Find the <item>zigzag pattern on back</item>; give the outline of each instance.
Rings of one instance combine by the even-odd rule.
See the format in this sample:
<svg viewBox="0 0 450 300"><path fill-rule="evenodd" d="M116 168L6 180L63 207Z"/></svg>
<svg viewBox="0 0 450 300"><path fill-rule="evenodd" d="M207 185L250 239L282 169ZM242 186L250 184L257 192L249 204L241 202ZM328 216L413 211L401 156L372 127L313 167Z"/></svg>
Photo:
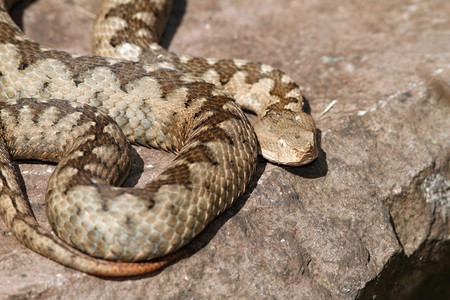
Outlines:
<svg viewBox="0 0 450 300"><path fill-rule="evenodd" d="M131 53L133 57L103 53L99 56L74 55L44 47L25 36L12 21L2 0L0 6L0 121L1 125L0 160L0 214L19 241L46 257L83 272L107 276L118 276L142 274L156 269L179 257L181 252L158 259L157 258L176 251L188 243L242 194L254 174L258 148L268 160L295 166L308 163L317 157L314 120L301 110L302 98L297 85L285 74L266 65L237 60L221 60L183 56L168 52L156 45L170 11L171 1L156 0L144 1L104 1L96 28L100 37L94 45L108 45L122 53ZM61 240L43 231L35 220L28 202L19 187L11 159L34 159L59 162L46 189L46 210L53 230ZM129 171L129 142L177 153L176 159L153 181L142 188L120 188ZM235 99L244 107L253 110L261 118L255 125L256 134Z"/></svg>

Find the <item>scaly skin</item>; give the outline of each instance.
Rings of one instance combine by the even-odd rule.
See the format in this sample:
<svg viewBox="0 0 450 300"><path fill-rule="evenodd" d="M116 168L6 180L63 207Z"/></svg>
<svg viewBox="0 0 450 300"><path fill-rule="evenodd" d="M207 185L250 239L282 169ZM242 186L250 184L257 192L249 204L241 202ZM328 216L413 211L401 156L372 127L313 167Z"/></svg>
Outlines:
<svg viewBox="0 0 450 300"><path fill-rule="evenodd" d="M258 144L254 130L230 94L241 104L257 113L262 118L255 126L262 154L269 160L290 165L305 164L316 158L315 127L311 117L301 111L302 97L297 86L285 74L266 65L234 60L203 59L177 55L166 51L154 44L161 31L158 21L149 23L156 10L164 23L170 8L170 2L156 0L127 5L106 0L97 24L120 24L109 29L105 26L104 35L116 49L140 49L135 62L116 58L73 55L41 46L24 35L10 19L4 1L0 1L0 120L2 125L0 149L0 213L13 234L29 248L53 260L86 273L105 276L137 275L153 271L180 257L184 252L173 253L188 243L214 219L243 194L255 171ZM49 182L46 196L48 217L54 231L61 240L43 231L38 225L19 187L10 159L35 159L59 163ZM157 179L140 189L115 188L125 180L129 169L129 142L177 153L177 157ZM127 26L143 38L137 45L120 38L116 34ZM294 128L294 137L286 130ZM155 28L152 34L147 26ZM135 30L143 24L147 27Z"/></svg>

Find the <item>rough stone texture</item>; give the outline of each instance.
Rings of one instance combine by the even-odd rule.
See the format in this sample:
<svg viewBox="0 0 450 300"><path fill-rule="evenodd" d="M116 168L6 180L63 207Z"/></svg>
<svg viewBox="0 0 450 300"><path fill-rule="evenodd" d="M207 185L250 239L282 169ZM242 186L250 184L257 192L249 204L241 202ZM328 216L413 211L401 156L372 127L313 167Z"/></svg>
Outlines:
<svg viewBox="0 0 450 300"><path fill-rule="evenodd" d="M195 254L155 274L138 278L115 280L97 278L77 272L47 260L21 246L0 221L0 298L5 299L72 299L153 298L184 299L236 297L247 298L348 299L440 299L449 298L450 258L449 224L450 140L450 2L446 0L341 1L293 0L193 0L177 2L169 29L163 42L174 51L202 56L237 57L266 62L284 70L302 85L315 117L335 98L339 103L317 123L322 135L320 158L311 165L299 168L284 168L260 161L258 172L246 196L210 226L193 244L200 249ZM90 52L90 29L99 0L41 0L16 9L16 21L35 39L50 46L74 52ZM20 163L28 193L39 221L48 228L44 213L43 194L52 166ZM126 185L141 185L156 175L172 157L154 150L136 148L134 171Z"/></svg>

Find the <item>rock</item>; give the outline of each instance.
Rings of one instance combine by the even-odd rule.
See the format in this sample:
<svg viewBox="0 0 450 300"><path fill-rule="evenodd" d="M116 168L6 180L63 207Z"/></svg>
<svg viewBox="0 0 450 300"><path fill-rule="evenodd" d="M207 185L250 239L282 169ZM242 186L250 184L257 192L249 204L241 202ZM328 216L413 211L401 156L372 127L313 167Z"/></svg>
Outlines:
<svg viewBox="0 0 450 300"><path fill-rule="evenodd" d="M90 276L64 267L34 253L20 245L0 221L0 298L89 298L94 299L127 298L226 298L367 299L450 299L449 187L450 183L450 45L447 38L450 34L450 2L443 0L391 1L362 4L356 1L236 1L192 0L177 2L170 29L163 42L175 51L200 56L237 57L261 61L283 69L302 85L313 115L317 116L334 99L339 101L318 123L321 133L321 150L318 160L307 166L296 168L279 167L260 160L257 174L246 195L212 224L192 243L199 251L155 274L122 280L111 280ZM17 11L16 19L34 39L59 49L85 53L90 51L88 30L99 1L74 1L40 0ZM44 212L43 194L53 165L19 163L28 193L39 222L48 229ZM160 172L173 156L158 151L136 147L133 172L126 185L142 185Z"/></svg>

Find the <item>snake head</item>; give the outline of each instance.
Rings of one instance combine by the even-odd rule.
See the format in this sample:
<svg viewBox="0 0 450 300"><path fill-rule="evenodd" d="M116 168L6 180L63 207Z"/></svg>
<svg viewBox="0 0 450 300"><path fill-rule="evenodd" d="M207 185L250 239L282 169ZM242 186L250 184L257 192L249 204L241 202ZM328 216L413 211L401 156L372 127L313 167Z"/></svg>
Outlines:
<svg viewBox="0 0 450 300"><path fill-rule="evenodd" d="M260 147L260 151L263 157L269 161L274 163L291 166L298 166L310 163L318 157L318 147L316 141L316 131L315 123L312 117L302 111L298 112L294 112L290 110L284 110L281 112L273 111L269 111L253 125L256 133Z"/></svg>

